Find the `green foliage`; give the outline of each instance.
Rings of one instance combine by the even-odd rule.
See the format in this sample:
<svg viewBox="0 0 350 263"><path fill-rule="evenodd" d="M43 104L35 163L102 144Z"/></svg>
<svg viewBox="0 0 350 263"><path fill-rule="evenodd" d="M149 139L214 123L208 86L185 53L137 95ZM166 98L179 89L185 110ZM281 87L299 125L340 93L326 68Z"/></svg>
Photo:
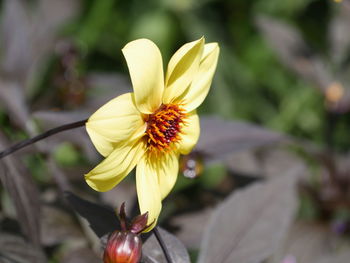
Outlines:
<svg viewBox="0 0 350 263"><path fill-rule="evenodd" d="M209 166L205 167L203 174L200 179L200 182L203 188L212 188L217 186L223 180L227 173L226 172L226 168L223 164L219 163L216 163Z"/></svg>
<svg viewBox="0 0 350 263"><path fill-rule="evenodd" d="M85 56L82 65L86 73L93 71L121 71L127 75L126 65L120 50L128 41L143 37L152 39L161 49L165 65L174 51L184 43L205 35L207 42L218 41L222 50L217 71L210 94L199 113L218 114L227 118L234 118L257 123L299 137L315 140L321 144L325 141L323 137L325 124L323 99L311 85L306 83L288 69L283 66L272 49L266 44L261 34L257 29L255 19L257 15L267 14L282 20L287 20L298 27L308 41L322 53L327 53L326 31L333 8L324 0L290 0L286 1L270 0L249 1L239 0L203 0L199 1L187 0L176 1L154 0L141 3L135 0L126 2L114 0L104 0L98 1L84 0L82 6L82 11L79 17L66 26L63 34L74 39ZM335 143L339 146L350 143L343 132L350 126L344 122L336 133ZM320 27L312 21L320 21L325 27Z"/></svg>
<svg viewBox="0 0 350 263"><path fill-rule="evenodd" d="M92 2L92 4L89 8L86 15L83 19L83 21L81 24L79 32L77 36L77 39L83 42L89 49L89 50L93 50L96 46L100 45L99 41L106 33L105 29L108 28L109 23L112 18L113 12L113 6L114 0L103 0L101 1L96 1ZM112 34L109 39L109 40L113 39Z"/></svg>
<svg viewBox="0 0 350 263"><path fill-rule="evenodd" d="M275 15L284 16L289 16L299 12L302 12L307 6L307 5L316 0L287 0L283 1L275 0L258 0L260 1L255 1L257 2L255 6L257 10Z"/></svg>
<svg viewBox="0 0 350 263"><path fill-rule="evenodd" d="M46 160L41 156L37 154L38 155L30 155L26 156L25 160L24 160L31 174L36 181L43 184L48 183L50 179L48 175L49 173L46 163Z"/></svg>
<svg viewBox="0 0 350 263"><path fill-rule="evenodd" d="M61 165L64 166L71 166L76 164L80 162L78 161L81 161L80 155L78 151L72 145L68 143L61 143L56 149L54 153L55 160Z"/></svg>
<svg viewBox="0 0 350 263"><path fill-rule="evenodd" d="M316 220L319 216L319 212L310 197L306 195L301 195L300 198L299 217L300 219L309 221Z"/></svg>
<svg viewBox="0 0 350 263"><path fill-rule="evenodd" d="M334 218L337 220L341 220L345 221L350 219L350 213L348 209L343 209L341 208L335 213Z"/></svg>

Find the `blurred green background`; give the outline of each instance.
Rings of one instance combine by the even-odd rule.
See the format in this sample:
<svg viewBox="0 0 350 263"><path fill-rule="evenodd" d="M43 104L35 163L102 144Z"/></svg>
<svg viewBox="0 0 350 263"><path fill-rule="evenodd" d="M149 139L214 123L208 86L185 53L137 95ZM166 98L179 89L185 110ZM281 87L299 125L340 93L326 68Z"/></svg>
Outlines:
<svg viewBox="0 0 350 263"><path fill-rule="evenodd" d="M174 51L186 42L205 36L207 42L219 42L221 49L219 64L212 89L204 105L200 108L200 112L218 114L226 118L249 121L302 138L306 138L319 143L324 143L324 129L326 122L323 97L307 83L301 79L280 63L275 53L264 40L255 23L256 16L263 14L274 17L297 27L315 51L327 57L327 34L328 22L334 11L334 3L329 0L256 0L252 1L240 0L154 0L150 1L84 0L81 15L64 29L63 34L72 38L86 55L82 63L82 70L87 72L93 70L128 72L120 50L128 41L143 37L153 40L160 48L166 64ZM344 120L337 131L335 140L338 147L343 149L350 145L347 129L346 120Z"/></svg>
<svg viewBox="0 0 350 263"><path fill-rule="evenodd" d="M83 76L93 71L114 72L121 72L128 76L126 64L120 49L129 41L143 37L153 40L159 47L162 53L165 65L173 53L183 44L205 35L207 42L218 42L222 50L215 79L210 94L204 104L200 109L200 113L217 114L226 118L252 122L302 138L310 139L324 145L327 122L323 96L309 84L282 65L275 52L265 41L255 22L257 16L266 15L287 23L297 28L314 51L327 58L328 54L327 32L330 20L338 8L336 2L329 0L256 0L252 1L240 0L161 0L142 1L99 0L82 0L78 16L68 22L60 31L60 35L73 41L75 46L83 56L78 65L79 73ZM335 144L338 149L346 149L350 145L348 117L343 116L335 130ZM52 62L40 76L36 84L41 89L49 89L48 81L58 60Z"/></svg>

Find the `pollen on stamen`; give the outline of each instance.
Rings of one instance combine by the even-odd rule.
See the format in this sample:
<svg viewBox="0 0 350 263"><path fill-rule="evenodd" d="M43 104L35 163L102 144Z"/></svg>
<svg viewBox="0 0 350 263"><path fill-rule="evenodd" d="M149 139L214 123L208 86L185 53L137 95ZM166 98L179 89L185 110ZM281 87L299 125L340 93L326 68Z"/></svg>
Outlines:
<svg viewBox="0 0 350 263"><path fill-rule="evenodd" d="M162 104L156 112L148 116L146 133L147 137L147 147L150 153L168 152L176 142L180 141L180 136L182 124L185 124L186 113L181 107L181 105L175 104Z"/></svg>

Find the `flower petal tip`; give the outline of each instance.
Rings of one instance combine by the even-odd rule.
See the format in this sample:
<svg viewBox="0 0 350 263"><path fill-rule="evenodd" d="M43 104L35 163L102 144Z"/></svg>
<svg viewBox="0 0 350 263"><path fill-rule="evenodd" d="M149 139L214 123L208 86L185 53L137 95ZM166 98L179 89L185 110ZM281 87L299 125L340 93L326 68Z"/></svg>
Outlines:
<svg viewBox="0 0 350 263"><path fill-rule="evenodd" d="M220 51L220 47L218 43L219 42L213 42L205 44L205 50L206 48L205 55L207 55L211 54L215 52L219 52Z"/></svg>
<svg viewBox="0 0 350 263"><path fill-rule="evenodd" d="M95 183L91 180L89 178L90 175L88 174L86 174L84 175L86 183L93 189L96 191L99 191L98 188Z"/></svg>
<svg viewBox="0 0 350 263"><path fill-rule="evenodd" d="M96 191L101 192L105 192L110 190L116 185L112 185L102 182L98 182L95 180L91 179L92 175L91 172L89 173L84 175L86 183L93 189Z"/></svg>
<svg viewBox="0 0 350 263"><path fill-rule="evenodd" d="M145 44L155 45L155 44L152 40L145 38L140 38L135 40L134 40L127 43L122 49L123 52L129 48L134 46L137 45L142 44L140 45Z"/></svg>
<svg viewBox="0 0 350 263"><path fill-rule="evenodd" d="M194 41L199 43L197 44L204 45L205 41L205 37L203 36L196 41Z"/></svg>

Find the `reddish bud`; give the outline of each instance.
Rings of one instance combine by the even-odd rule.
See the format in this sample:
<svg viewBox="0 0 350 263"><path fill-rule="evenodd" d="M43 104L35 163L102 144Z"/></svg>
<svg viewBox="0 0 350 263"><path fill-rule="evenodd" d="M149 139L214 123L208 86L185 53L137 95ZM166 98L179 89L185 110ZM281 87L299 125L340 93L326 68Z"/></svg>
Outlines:
<svg viewBox="0 0 350 263"><path fill-rule="evenodd" d="M108 240L107 245L105 249L103 259L105 263L136 263L140 261L142 248L142 242L140 236L136 234L130 232L126 232L114 231L110 236Z"/></svg>
<svg viewBox="0 0 350 263"><path fill-rule="evenodd" d="M142 248L142 242L140 237L140 233L147 228L148 213L143 214L138 216L133 219L131 223L128 221L125 210L125 203L123 203L120 208L118 215L121 227L121 231L118 230L112 233L109 237L105 248L103 257L104 263L136 263L140 261Z"/></svg>

